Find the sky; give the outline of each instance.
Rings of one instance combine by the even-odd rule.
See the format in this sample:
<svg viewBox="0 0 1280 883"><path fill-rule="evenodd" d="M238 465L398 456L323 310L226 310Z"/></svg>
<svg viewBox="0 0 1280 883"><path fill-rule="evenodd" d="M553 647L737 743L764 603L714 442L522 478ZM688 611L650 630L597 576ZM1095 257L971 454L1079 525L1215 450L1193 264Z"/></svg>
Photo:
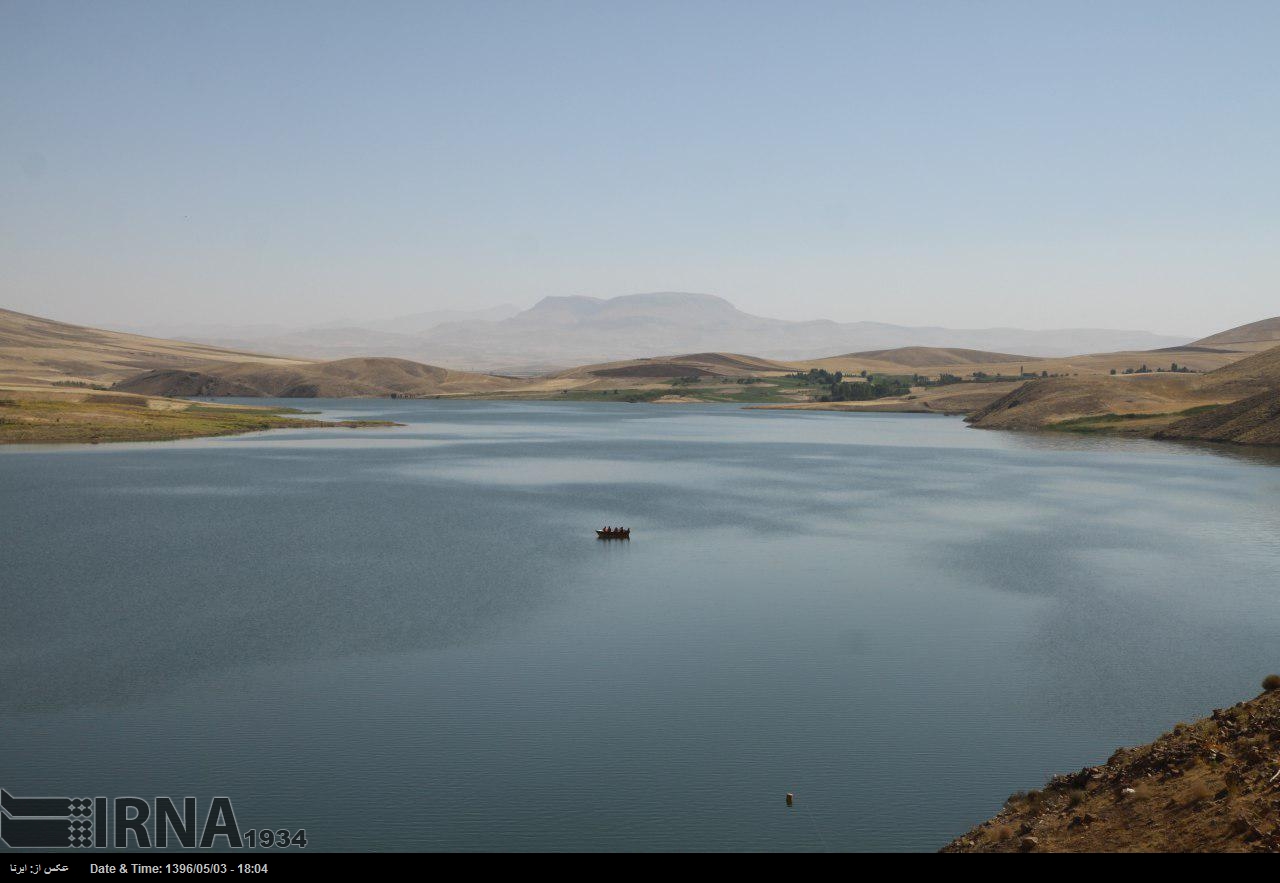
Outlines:
<svg viewBox="0 0 1280 883"><path fill-rule="evenodd" d="M369 2L0 0L0 306L85 324L304 323L536 301L547 295L608 296L668 290L715 293L758 315L959 327L1113 327L1195 336L1280 313L1280 2L901 0L761 3L748 0Z"/></svg>

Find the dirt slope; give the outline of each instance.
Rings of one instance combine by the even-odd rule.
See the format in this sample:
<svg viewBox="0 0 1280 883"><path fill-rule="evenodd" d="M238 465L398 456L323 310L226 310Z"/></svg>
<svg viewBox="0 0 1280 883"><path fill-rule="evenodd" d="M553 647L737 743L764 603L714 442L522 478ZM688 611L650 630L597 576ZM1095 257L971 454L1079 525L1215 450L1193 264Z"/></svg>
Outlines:
<svg viewBox="0 0 1280 883"><path fill-rule="evenodd" d="M1204 376L1201 386L1218 394L1227 394L1237 397L1249 395L1268 389L1280 389L1280 346L1275 346L1256 354L1236 361Z"/></svg>
<svg viewBox="0 0 1280 883"><path fill-rule="evenodd" d="M1116 751L1104 764L1053 778L1042 790L1012 796L999 814L953 841L942 852L1280 852L1280 690L1273 689L1252 700L1224 709L1190 725L1180 724L1150 744Z"/></svg>
<svg viewBox="0 0 1280 883"><path fill-rule="evenodd" d="M1266 445L1280 445L1280 392L1268 391L1203 413L1190 416L1154 433L1156 438L1167 439L1198 440L1241 444Z"/></svg>

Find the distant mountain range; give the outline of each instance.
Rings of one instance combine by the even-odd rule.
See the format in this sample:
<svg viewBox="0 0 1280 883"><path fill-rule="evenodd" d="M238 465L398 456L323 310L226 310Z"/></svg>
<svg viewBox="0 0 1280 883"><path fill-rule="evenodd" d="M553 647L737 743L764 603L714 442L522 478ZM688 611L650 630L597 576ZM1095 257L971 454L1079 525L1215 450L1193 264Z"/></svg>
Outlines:
<svg viewBox="0 0 1280 883"><path fill-rule="evenodd" d="M972 349L1049 356L1108 351L1156 349L1184 344L1188 339L1130 330L1094 329L1026 330L1013 328L961 329L903 326L873 322L795 321L767 318L745 313L723 298L704 294L665 292L602 298L579 296L545 298L528 310L519 311L509 305L476 312L436 311L378 321L295 328L279 326L171 326L129 330L229 348L317 359L337 359L355 356L392 356L460 369L522 373L537 373L583 364L703 351L740 352L782 360L811 359L842 353L913 346Z"/></svg>

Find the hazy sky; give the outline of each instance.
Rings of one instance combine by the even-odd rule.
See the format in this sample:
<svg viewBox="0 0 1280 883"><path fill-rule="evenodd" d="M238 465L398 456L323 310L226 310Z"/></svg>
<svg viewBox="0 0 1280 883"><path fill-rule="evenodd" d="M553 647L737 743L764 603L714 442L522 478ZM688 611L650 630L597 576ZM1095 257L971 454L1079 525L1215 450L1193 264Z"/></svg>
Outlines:
<svg viewBox="0 0 1280 883"><path fill-rule="evenodd" d="M960 326L1108 326L1197 334L1280 313L1280 2L1036 2L915 2L545 2L85 2L0 0L0 306L88 323L304 321L534 301L546 295L678 290L717 293L760 315Z"/></svg>

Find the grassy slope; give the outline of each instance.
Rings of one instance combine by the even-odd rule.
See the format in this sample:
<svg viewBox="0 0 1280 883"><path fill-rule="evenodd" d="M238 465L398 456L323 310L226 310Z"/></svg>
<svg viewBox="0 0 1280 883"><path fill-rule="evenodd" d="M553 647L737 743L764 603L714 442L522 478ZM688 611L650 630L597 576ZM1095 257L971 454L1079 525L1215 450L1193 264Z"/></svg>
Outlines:
<svg viewBox="0 0 1280 883"><path fill-rule="evenodd" d="M1116 751L1105 764L1054 778L1041 790L1012 796L999 814L953 841L943 852L1140 852L1280 852L1280 785L1276 755L1280 742L1280 690L1274 690L1189 725L1180 724L1150 744Z"/></svg>
<svg viewBox="0 0 1280 883"><path fill-rule="evenodd" d="M120 394L71 394L59 396L39 391L9 388L0 390L0 443L27 443L72 442L86 443L166 440L235 434L280 428L391 425L383 422L365 421L330 422L287 416L279 410L203 404Z"/></svg>
<svg viewBox="0 0 1280 883"><path fill-rule="evenodd" d="M1125 434L1147 437L1163 430L1178 421L1194 415L1212 412L1222 406L1206 405L1192 407L1182 411L1162 413L1109 413L1069 419L1046 425L1046 429L1078 433Z"/></svg>

